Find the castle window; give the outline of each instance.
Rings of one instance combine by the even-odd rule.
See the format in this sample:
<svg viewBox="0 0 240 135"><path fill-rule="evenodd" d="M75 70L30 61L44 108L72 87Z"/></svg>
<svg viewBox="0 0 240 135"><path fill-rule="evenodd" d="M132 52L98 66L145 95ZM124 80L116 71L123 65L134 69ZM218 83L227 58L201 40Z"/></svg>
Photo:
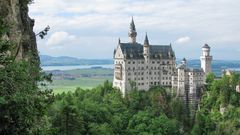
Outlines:
<svg viewBox="0 0 240 135"><path fill-rule="evenodd" d="M130 66L129 68L128 66L128 70L131 70Z"/></svg>
<svg viewBox="0 0 240 135"><path fill-rule="evenodd" d="M167 61L167 64L169 64L169 61Z"/></svg>
<svg viewBox="0 0 240 135"><path fill-rule="evenodd" d="M133 67L133 70L135 70L135 67Z"/></svg>
<svg viewBox="0 0 240 135"><path fill-rule="evenodd" d="M166 82L166 86L168 83L169 82Z"/></svg>
<svg viewBox="0 0 240 135"><path fill-rule="evenodd" d="M144 80L143 76L141 79Z"/></svg>
<svg viewBox="0 0 240 135"><path fill-rule="evenodd" d="M135 64L135 61L133 61L133 64Z"/></svg>
<svg viewBox="0 0 240 135"><path fill-rule="evenodd" d="M142 72L142 75L144 75L144 72Z"/></svg>
<svg viewBox="0 0 240 135"><path fill-rule="evenodd" d="M158 65L160 62L161 61L157 61Z"/></svg>
<svg viewBox="0 0 240 135"><path fill-rule="evenodd" d="M164 82L161 83L164 85Z"/></svg>
<svg viewBox="0 0 240 135"><path fill-rule="evenodd" d="M128 75L130 76L131 74L129 71Z"/></svg>
<svg viewBox="0 0 240 135"><path fill-rule="evenodd" d="M153 64L156 62L152 61L152 65Z"/></svg>
<svg viewBox="0 0 240 135"><path fill-rule="evenodd" d="M142 70L144 70L144 67L142 67Z"/></svg>
<svg viewBox="0 0 240 135"><path fill-rule="evenodd" d="M131 64L130 60L129 62L128 60L128 64Z"/></svg>
<svg viewBox="0 0 240 135"><path fill-rule="evenodd" d="M141 84L144 85L144 83Z"/></svg>
<svg viewBox="0 0 240 135"><path fill-rule="evenodd" d="M136 71L134 74L135 75L137 75Z"/></svg>
<svg viewBox="0 0 240 135"><path fill-rule="evenodd" d="M150 70L149 75L151 75L151 71Z"/></svg>
<svg viewBox="0 0 240 135"><path fill-rule="evenodd" d="M144 61L142 61L142 64L144 64Z"/></svg>

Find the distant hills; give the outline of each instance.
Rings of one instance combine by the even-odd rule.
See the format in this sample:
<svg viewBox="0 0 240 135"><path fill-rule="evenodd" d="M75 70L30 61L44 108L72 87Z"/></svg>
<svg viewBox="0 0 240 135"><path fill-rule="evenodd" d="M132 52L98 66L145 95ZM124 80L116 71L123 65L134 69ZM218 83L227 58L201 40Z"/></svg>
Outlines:
<svg viewBox="0 0 240 135"><path fill-rule="evenodd" d="M100 65L113 64L113 60L111 59L80 59L72 57L64 56L58 57L54 57L46 55L40 55L41 65L42 66L64 66L83 65ZM212 65L213 72L217 74L218 76L221 75L222 70L225 69L231 68L232 69L240 69L240 59L239 61L227 60L213 60ZM196 68L200 68L200 60L196 59L192 59L194 60L189 60L187 61L188 67ZM182 60L178 59L177 58L177 63L178 63Z"/></svg>
<svg viewBox="0 0 240 135"><path fill-rule="evenodd" d="M109 59L82 59L71 57L66 56L54 57L47 55L40 55L41 66L62 66L83 65L97 65L112 64L113 62L113 60Z"/></svg>
<svg viewBox="0 0 240 135"><path fill-rule="evenodd" d="M222 72L224 69L228 69L239 70L240 68L240 59L239 61L233 60L213 60L212 63L212 71L216 74L214 75L221 76ZM200 60L195 59L193 60L187 60L187 63L188 67L195 68L199 68L201 67L200 62ZM179 61L181 60L177 60L177 63L181 62Z"/></svg>

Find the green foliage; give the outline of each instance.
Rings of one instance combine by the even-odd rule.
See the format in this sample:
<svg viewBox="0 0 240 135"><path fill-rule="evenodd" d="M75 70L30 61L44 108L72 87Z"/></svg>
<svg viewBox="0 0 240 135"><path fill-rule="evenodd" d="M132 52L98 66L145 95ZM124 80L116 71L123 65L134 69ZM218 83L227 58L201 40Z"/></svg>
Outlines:
<svg viewBox="0 0 240 135"><path fill-rule="evenodd" d="M212 83L214 81L215 77L214 73L210 72L212 73L207 74L206 81L208 83Z"/></svg>
<svg viewBox="0 0 240 135"><path fill-rule="evenodd" d="M79 88L74 92L63 93L58 95L56 95L56 99L52 106L49 108L48 115L50 122L53 123L52 127L56 134L61 134L68 135L72 134L76 135L85 134L155 134L180 134L180 129L182 122L174 118L175 114L173 114L171 99L171 94L166 91L165 89L158 87L153 88L149 91L140 91L134 90L129 92L126 98L123 98L121 93L119 90L112 87L112 83L107 81L101 86L99 86L90 90L84 90ZM66 113L64 113L64 105L75 109L74 116L80 118L74 118L66 120ZM174 106L181 108L178 105L182 106L180 102ZM66 125L74 125L79 125L75 127L70 127ZM74 117L69 114L68 118ZM70 129L73 132L69 133ZM184 112L180 112L181 115ZM74 120L78 119L78 121Z"/></svg>
<svg viewBox="0 0 240 135"><path fill-rule="evenodd" d="M50 125L46 123L48 120L44 117L47 108L52 99L51 91L47 90L40 90L38 87L38 82L43 82L46 78L43 74L39 72L39 68L29 61L19 60L20 61L15 61L14 57L12 57L10 52L12 51L13 45L10 41L4 39L4 35L6 35L8 28L0 20L0 134L15 135L46 134L50 129ZM46 126L39 126L44 125Z"/></svg>
<svg viewBox="0 0 240 135"><path fill-rule="evenodd" d="M236 85L239 84L240 80L240 74L235 73L230 76L224 76L219 80L215 80L209 79L209 86L206 91L202 97L200 104L201 109L197 112L194 126L192 130L192 134L200 135L202 134L225 135L236 135L240 133L239 126L240 128L240 94L236 92ZM207 76L210 78L212 77Z"/></svg>

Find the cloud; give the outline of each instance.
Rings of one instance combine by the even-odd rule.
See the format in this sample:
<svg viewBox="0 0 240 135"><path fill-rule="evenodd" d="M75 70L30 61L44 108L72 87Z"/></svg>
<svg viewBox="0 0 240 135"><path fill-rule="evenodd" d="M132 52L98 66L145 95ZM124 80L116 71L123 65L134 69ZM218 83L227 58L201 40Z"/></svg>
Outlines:
<svg viewBox="0 0 240 135"><path fill-rule="evenodd" d="M191 41L191 38L187 36L183 36L185 37L181 37L176 40L176 43L181 44L185 44Z"/></svg>
<svg viewBox="0 0 240 135"><path fill-rule="evenodd" d="M58 32L56 32L51 35L47 41L47 42L46 44L50 46L60 46L66 44L64 43L69 43L76 39L77 38L73 35L70 35L69 33L62 31Z"/></svg>
<svg viewBox="0 0 240 135"><path fill-rule="evenodd" d="M91 37L92 39L91 43L96 46L104 43L108 52L104 51L104 52L99 51L94 54L91 54L92 57L96 57L104 55L107 57L112 58L112 52L111 47L116 45L99 39L99 37L107 37L103 39L107 39L115 40L119 37L123 39L127 37L131 16L134 16L135 23L138 34L137 40L143 38L146 30L151 36L150 41L159 41L162 43L156 42L156 44L163 44L173 42L180 44L188 43L190 41L195 46L183 50L194 52L188 56L194 58L199 58L198 50L194 48L201 48L202 45L207 42L215 45L222 49L225 49L219 44L226 44L230 47L234 46L234 44L240 44L239 35L240 25L240 3L236 0L221 0L217 2L214 0L158 0L116 0L112 1L108 0L71 0L71 3L67 0L37 0L35 3L30 5L30 16L35 19L35 25L34 29L36 32L40 31L48 25L51 27L50 33L63 32L67 32L59 37L67 36L68 37L75 36L75 42L68 42L58 41L63 39L54 38L54 41L52 35L48 41L38 42L40 50L45 50L41 53L52 54L49 50L42 48L47 44L54 44L54 46L61 46L64 44L74 44L76 41L79 46L84 46L85 42L77 39L83 37ZM177 46L174 49L178 56L181 56L183 49ZM61 51L55 51L55 54L62 55L66 55ZM72 46L68 49L77 50L76 46ZM188 35L185 37L180 37L183 33ZM235 57L240 58L240 54ZM82 57L80 53L78 57ZM71 40L67 38L67 41ZM86 50L87 48L81 48Z"/></svg>

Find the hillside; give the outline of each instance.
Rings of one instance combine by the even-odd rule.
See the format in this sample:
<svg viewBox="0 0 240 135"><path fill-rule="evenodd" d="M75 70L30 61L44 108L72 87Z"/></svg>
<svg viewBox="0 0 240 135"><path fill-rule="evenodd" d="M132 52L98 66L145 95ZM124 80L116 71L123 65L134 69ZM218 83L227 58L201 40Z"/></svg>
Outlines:
<svg viewBox="0 0 240 135"><path fill-rule="evenodd" d="M97 65L108 64L112 64L113 62L113 60L109 59L80 59L72 57L65 56L55 57L50 56L46 55L40 55L41 66L58 66L75 65Z"/></svg>

